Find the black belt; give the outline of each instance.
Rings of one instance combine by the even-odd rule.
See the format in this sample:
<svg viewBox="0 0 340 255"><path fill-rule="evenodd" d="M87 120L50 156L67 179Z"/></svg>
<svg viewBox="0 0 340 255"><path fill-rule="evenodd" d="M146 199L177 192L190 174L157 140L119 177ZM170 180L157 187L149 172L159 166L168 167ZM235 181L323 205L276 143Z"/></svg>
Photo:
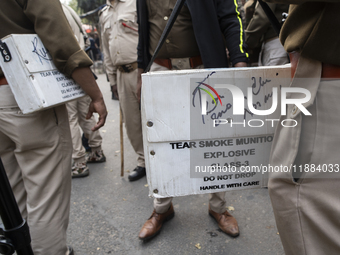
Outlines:
<svg viewBox="0 0 340 255"><path fill-rule="evenodd" d="M117 66L117 67L120 72L129 73L133 71L138 68L138 66L137 62L134 62L134 63L123 65Z"/></svg>

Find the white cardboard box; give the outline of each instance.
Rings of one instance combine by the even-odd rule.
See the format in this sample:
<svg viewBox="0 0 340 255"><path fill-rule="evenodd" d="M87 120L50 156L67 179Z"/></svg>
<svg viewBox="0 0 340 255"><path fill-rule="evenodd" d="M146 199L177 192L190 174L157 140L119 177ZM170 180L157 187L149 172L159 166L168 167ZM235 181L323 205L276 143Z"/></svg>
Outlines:
<svg viewBox="0 0 340 255"><path fill-rule="evenodd" d="M13 34L1 39L6 44L13 59L8 62L4 62L4 58L0 57L0 65L10 86L16 100L21 110L24 114L29 113L65 103L72 100L79 98L85 95L84 91L75 82L58 71L54 64L50 55L36 34L31 34L19 35Z"/></svg>
<svg viewBox="0 0 340 255"><path fill-rule="evenodd" d="M268 164L270 151L274 130L280 116L280 93L278 93L278 102L276 111L268 116L250 115L247 103L247 89L250 88L254 104L257 110L268 110L273 104L273 86L280 92L280 88L289 86L290 80L290 65L271 67L212 69L153 72L142 75L143 88L142 93L142 120L144 148L149 189L149 195L156 197L172 197L242 189L263 187L267 185L267 174L239 172L242 166L244 171L247 166L264 166ZM233 110L235 103L229 90L216 88L222 84L230 84L240 88L244 95L244 115L234 115ZM205 172L212 165L226 166L227 172L221 171L213 174ZM213 123L216 118L235 123L225 123L214 127ZM202 115L202 105L207 105L207 115ZM208 99L207 104L200 104L203 100L204 93ZM215 98L215 104L209 93ZM221 101L217 98L217 93L220 97ZM216 95L211 88L215 89Z"/></svg>

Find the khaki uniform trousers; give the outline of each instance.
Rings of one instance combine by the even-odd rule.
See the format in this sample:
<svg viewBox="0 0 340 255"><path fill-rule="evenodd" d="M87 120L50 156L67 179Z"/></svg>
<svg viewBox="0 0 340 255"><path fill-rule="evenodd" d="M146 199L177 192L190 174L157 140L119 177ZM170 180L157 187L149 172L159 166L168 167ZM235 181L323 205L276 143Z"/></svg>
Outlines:
<svg viewBox="0 0 340 255"><path fill-rule="evenodd" d="M261 51L259 55L259 61L258 65L261 66L268 66L283 65L289 63L289 59L287 53L283 47L278 37L270 41L266 42L265 41L262 45Z"/></svg>
<svg viewBox="0 0 340 255"><path fill-rule="evenodd" d="M87 114L91 100L89 96L85 96L85 97L66 103L68 113L71 132L72 138L73 150L72 157L75 162L85 162L85 149L82 144L81 134L80 127L84 133L85 137L89 140L89 145L94 152L101 149L102 142L102 138L99 131L92 131L91 129L96 125L96 121L94 115L90 119L86 119Z"/></svg>
<svg viewBox="0 0 340 255"><path fill-rule="evenodd" d="M273 142L271 155L270 164L288 166L292 164L301 165L308 164L302 174L293 179L294 169L289 172L271 173L269 181L269 192L280 237L286 254L291 255L334 255L340 253L340 171L330 174L316 171L312 172L311 164L320 165L326 165L330 168L337 169L336 164L340 164L339 159L340 133L339 129L340 121L339 109L340 87L340 80L320 81L321 71L321 62L300 58L294 79L291 86L306 88L311 92L312 98L305 106L312 116L306 116L300 112L294 113L293 106L288 106L288 116L282 116L286 119L294 119L300 124L293 128L285 128L278 125ZM314 79L298 79L307 76Z"/></svg>
<svg viewBox="0 0 340 255"><path fill-rule="evenodd" d="M226 211L226 206L225 193L227 192L218 192L216 193L210 193L209 196L209 201L210 209L217 213L222 213ZM172 201L172 197L169 197L165 198L155 198L154 201L154 208L157 213L164 213L168 210L170 206ZM150 69L150 71L161 71L170 70L165 67L157 64L158 63L153 63ZM203 68L203 66L199 66L195 68Z"/></svg>
<svg viewBox="0 0 340 255"><path fill-rule="evenodd" d="M145 167L145 163L143 145L142 127L141 118L140 105L137 98L137 69L129 73L122 72L117 69L117 90L118 90L120 106L123 114L123 118L125 125L127 135L133 148L137 155L137 166Z"/></svg>
<svg viewBox="0 0 340 255"><path fill-rule="evenodd" d="M64 105L49 109L25 115L20 112L18 106L8 85L1 85L0 90L0 156L2 160L20 210L23 217L27 220L30 230L34 255L44 255L48 254L59 255L64 255L68 253L66 242L66 234L69 218L71 183L71 153L72 147L67 112Z"/></svg>

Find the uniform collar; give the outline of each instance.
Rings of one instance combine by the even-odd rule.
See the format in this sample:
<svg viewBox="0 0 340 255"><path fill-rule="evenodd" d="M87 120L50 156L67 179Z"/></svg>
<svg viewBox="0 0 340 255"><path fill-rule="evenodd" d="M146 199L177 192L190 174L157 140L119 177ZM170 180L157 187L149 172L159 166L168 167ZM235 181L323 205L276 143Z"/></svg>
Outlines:
<svg viewBox="0 0 340 255"><path fill-rule="evenodd" d="M107 5L111 6L112 8L114 4L115 6L115 2L118 2L116 1L121 2L126 2L126 0L115 0L113 1L113 5L112 5L110 0L107 0Z"/></svg>

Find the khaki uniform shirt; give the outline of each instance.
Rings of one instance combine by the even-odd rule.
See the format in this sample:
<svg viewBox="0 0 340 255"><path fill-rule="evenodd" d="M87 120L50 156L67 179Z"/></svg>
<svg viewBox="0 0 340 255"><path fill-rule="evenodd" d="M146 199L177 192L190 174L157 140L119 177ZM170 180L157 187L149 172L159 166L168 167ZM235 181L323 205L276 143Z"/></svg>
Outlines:
<svg viewBox="0 0 340 255"><path fill-rule="evenodd" d="M106 6L100 13L99 19L101 30L101 37L104 57L104 61L108 77L111 85L116 85L116 74L117 66L133 63L137 61L138 28L137 21L136 0L115 0L113 1L108 1Z"/></svg>
<svg viewBox="0 0 340 255"><path fill-rule="evenodd" d="M66 75L70 76L75 68L80 67L87 67L93 64L92 62L85 52L81 50L64 14L59 0L0 0L0 22L1 26L0 33L0 39L10 34L38 34L44 45L51 55L54 63L59 70ZM3 74L0 68L0 76L4 75ZM22 5L20 6L17 2L18 2Z"/></svg>
<svg viewBox="0 0 340 255"><path fill-rule="evenodd" d="M269 19L263 9L258 2L256 5L254 14L247 27L245 31L245 36L246 44L251 48L255 48L261 45L261 43L273 38L278 37L278 36L271 24ZM268 3L268 5L275 15L277 20L281 23L282 17L282 12L288 12L289 4L280 4Z"/></svg>
<svg viewBox="0 0 340 255"><path fill-rule="evenodd" d="M84 50L85 48L85 44L84 37L85 33L82 28L82 25L81 20L77 13L70 7L64 4L62 4L62 7L65 15L78 42L80 46L80 48Z"/></svg>
<svg viewBox="0 0 340 255"><path fill-rule="evenodd" d="M244 7L245 13L245 22L244 26L246 29L248 25L253 16L255 9L255 8L257 1L255 0L249 0L245 3Z"/></svg>
<svg viewBox="0 0 340 255"><path fill-rule="evenodd" d="M170 32L156 58L182 58L199 56L200 54L196 41L193 29L191 17L190 13L187 7L184 5L179 14ZM150 53L152 56L155 50L162 33L167 23L173 9L176 3L176 0L166 0L162 1L156 0L146 0L148 11L150 42Z"/></svg>
<svg viewBox="0 0 340 255"><path fill-rule="evenodd" d="M327 1L321 0L316 1L294 0L265 0L269 2L279 1L283 3L291 4L289 10L289 15L284 24L281 30L280 37L281 42L287 52L297 51L301 53L302 56L320 61L326 63L340 65L340 35L339 37L340 20L339 16L340 12L340 4L339 0L331 0Z"/></svg>

